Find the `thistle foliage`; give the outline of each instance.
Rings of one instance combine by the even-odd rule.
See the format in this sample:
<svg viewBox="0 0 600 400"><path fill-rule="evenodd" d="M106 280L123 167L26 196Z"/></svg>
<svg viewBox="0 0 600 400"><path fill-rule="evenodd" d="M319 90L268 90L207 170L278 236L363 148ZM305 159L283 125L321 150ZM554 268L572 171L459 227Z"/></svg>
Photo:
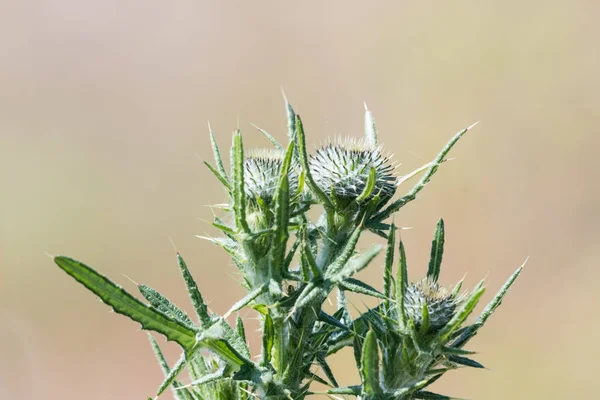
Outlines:
<svg viewBox="0 0 600 400"><path fill-rule="evenodd" d="M275 148L246 153L240 131L234 132L230 154L230 166L227 170L214 134L210 132L215 164L205 163L223 186L229 199L222 218L215 217L213 224L221 234L208 240L228 252L240 272L247 294L222 315L210 312L188 267L179 253L176 259L196 315L189 315L152 287L137 285L144 302L85 264L64 256L55 257L56 264L118 312L141 324L142 328L162 335L182 348L180 359L172 365L168 363L154 337L149 335L151 345L166 379L156 391L156 398L170 387L178 400L304 399L314 393L313 384L317 382L328 386L327 394L355 396L363 400L412 399L444 399L448 397L430 392L427 388L447 371L461 367L482 367L464 347L498 306L520 272L520 267L474 322L466 323L485 290L482 281L469 293L462 291L460 282L452 288L444 288L439 281L445 236L443 220L439 222L434 235L428 272L425 278L410 281L403 242L396 240L396 228L389 218L415 198L431 179L453 146L469 129L464 129L452 138L432 162L404 177L396 178L392 163L377 143L377 132L370 110L365 113L365 138L358 140L341 140L325 145L309 156L302 120L285 100L288 122L288 145L279 144L267 131L259 129ZM386 238L383 289L379 290L355 278L355 274L370 265L383 248L379 244L361 250L357 246L360 237L370 232ZM339 387L334 369L328 363L330 355L347 347L352 348L361 380L355 386ZM258 357L250 354L243 321L238 315L232 327L228 318L243 308L253 308L261 321L262 350ZM346 297L347 291L378 298L380 304L352 319ZM398 184L420 173L422 178L403 196L392 202ZM323 305L333 292L337 297L338 310L332 314L325 313ZM321 210L322 216L313 222L306 213L314 208Z"/></svg>

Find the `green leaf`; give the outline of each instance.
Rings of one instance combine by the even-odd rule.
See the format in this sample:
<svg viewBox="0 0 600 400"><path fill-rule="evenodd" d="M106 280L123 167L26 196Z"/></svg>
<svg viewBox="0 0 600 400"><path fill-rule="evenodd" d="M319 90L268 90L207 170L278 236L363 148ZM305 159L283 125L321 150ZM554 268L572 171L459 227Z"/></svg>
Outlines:
<svg viewBox="0 0 600 400"><path fill-rule="evenodd" d="M152 288L142 284L138 284L138 289L142 295L151 305L151 306L160 311L169 317L194 330L194 324L187 314L160 293Z"/></svg>
<svg viewBox="0 0 600 400"><path fill-rule="evenodd" d="M421 335L425 335L428 331L430 326L430 317L428 308L427 304L423 304L422 311L422 319L420 329L420 333Z"/></svg>
<svg viewBox="0 0 600 400"><path fill-rule="evenodd" d="M339 328L343 330L350 330L347 326L337 319L321 310L318 315L318 320L326 323L332 326Z"/></svg>
<svg viewBox="0 0 600 400"><path fill-rule="evenodd" d="M246 342L246 338L245 329L242 318L239 316L237 316L236 321L235 330L237 334L242 341Z"/></svg>
<svg viewBox="0 0 600 400"><path fill-rule="evenodd" d="M439 394L427 391L420 391L416 393L415 392L414 397L415 399L428 400L460 400L460 399Z"/></svg>
<svg viewBox="0 0 600 400"><path fill-rule="evenodd" d="M244 364L254 364L234 348L228 341L221 337L225 332L223 331L221 326L214 325L210 329L201 334L198 340L198 346L211 350L228 364L236 369L236 370Z"/></svg>
<svg viewBox="0 0 600 400"><path fill-rule="evenodd" d="M356 245L360 237L362 230L362 226L358 225L360 226L356 227L348 239L347 243L342 251L338 256L327 268L326 277L331 277L337 275L344 267L348 261L352 256L355 250Z"/></svg>
<svg viewBox="0 0 600 400"><path fill-rule="evenodd" d="M460 291L462 287L463 281L463 279L460 280L455 286L452 291L451 294L452 297L456 297L458 296Z"/></svg>
<svg viewBox="0 0 600 400"><path fill-rule="evenodd" d="M183 370L191 358L187 353L188 352L183 352L180 358L174 366L169 372L166 376L165 379L157 391L156 398L162 394L169 386L171 386L177 377ZM191 351L190 354L195 354L195 351Z"/></svg>
<svg viewBox="0 0 600 400"><path fill-rule="evenodd" d="M478 362L468 358L456 355L454 355L449 357L449 361L453 362L454 363L466 366L476 368L481 368L481 369L485 368L483 365Z"/></svg>
<svg viewBox="0 0 600 400"><path fill-rule="evenodd" d="M312 279L315 281L319 281L324 277L316 262L312 253L307 237L306 228L303 231L303 237L302 242L303 244L301 250L301 255L312 273Z"/></svg>
<svg viewBox="0 0 600 400"><path fill-rule="evenodd" d="M284 93L283 94L283 95L285 103L288 127L288 135L289 141L295 141L296 137L296 115L292 107L288 101Z"/></svg>
<svg viewBox="0 0 600 400"><path fill-rule="evenodd" d="M333 208L331 201L323 191L319 188L314 179L310 170L309 161L306 146L306 138L304 132L303 125L299 115L295 115L296 130L296 134L298 142L298 148L300 163L305 174L306 182L310 189L317 197L323 206L327 208Z"/></svg>
<svg viewBox="0 0 600 400"><path fill-rule="evenodd" d="M324 299L327 297L328 293L325 289L319 286L315 286L312 282L309 282L304 288L298 297L290 314L293 314L297 310L301 309L309 303L317 298Z"/></svg>
<svg viewBox="0 0 600 400"><path fill-rule="evenodd" d="M405 295L408 284L408 278L406 256L404 246L402 240L400 240L399 245L399 256L397 273L396 282L396 301L398 309L399 324L401 329L405 330L407 326L407 320L405 307L404 302Z"/></svg>
<svg viewBox="0 0 600 400"><path fill-rule="evenodd" d="M210 123L208 125L209 130L209 134L214 157L217 170L222 176L227 181L227 174L221 157L219 148L214 135L211 128Z"/></svg>
<svg viewBox="0 0 600 400"><path fill-rule="evenodd" d="M219 380L223 378L225 373L225 368L223 367L213 373L210 373L203 376L199 379L196 380L192 382L188 385L186 386L199 386L214 382Z"/></svg>
<svg viewBox="0 0 600 400"><path fill-rule="evenodd" d="M226 178L219 173L211 164L205 161L202 161L205 165L215 176L223 185L229 192L231 189L231 185L227 178Z"/></svg>
<svg viewBox="0 0 600 400"><path fill-rule="evenodd" d="M386 299L385 295L375 289L371 286L357 279L353 278L347 278L337 282L338 286L344 290L352 291L353 292L370 296L377 298Z"/></svg>
<svg viewBox="0 0 600 400"><path fill-rule="evenodd" d="M177 260L179 268L183 278L192 304L197 314L201 327L206 328L212 324L212 319L209 314L207 306L204 301L196 283L185 262L179 253L177 253Z"/></svg>
<svg viewBox="0 0 600 400"><path fill-rule="evenodd" d="M479 300L485 291L485 289L480 283L458 310L451 320L436 334L436 342L442 344L446 342L452 334L453 332L457 330L471 313L476 306Z"/></svg>
<svg viewBox="0 0 600 400"><path fill-rule="evenodd" d="M100 274L90 267L76 260L62 256L56 256L53 261L68 274L98 296L116 312L126 316L142 325L142 329L152 330L164 335L169 340L175 341L185 349L191 349L196 342L195 332L188 327L170 318L161 312L150 308L104 276Z"/></svg>
<svg viewBox="0 0 600 400"><path fill-rule="evenodd" d="M268 312L263 319L262 334L262 356L261 365L266 366L271 362L272 356L272 352L274 341L274 331L273 320Z"/></svg>
<svg viewBox="0 0 600 400"><path fill-rule="evenodd" d="M148 337L155 355L163 373L167 377L170 372L170 368L158 344L150 333L148 333ZM172 386L174 395L177 400L193 400L192 394L186 389L182 388L182 383L173 380ZM174 390L180 388L180 390Z"/></svg>
<svg viewBox="0 0 600 400"><path fill-rule="evenodd" d="M360 395L361 391L361 386L356 385L354 386L350 386L333 388L327 391L328 394L352 395L356 396Z"/></svg>
<svg viewBox="0 0 600 400"><path fill-rule="evenodd" d="M469 327L465 332L461 334L453 344L454 347L463 347L472 337L476 335L478 331L485 323L491 315L501 304L504 297L521 272L527 260L526 260L511 276L491 301L486 306L481 314L477 319L474 324Z"/></svg>
<svg viewBox="0 0 600 400"><path fill-rule="evenodd" d="M365 140L367 145L374 149L376 148L378 143L377 136L377 131L375 123L372 112L368 109L365 102L365 116L364 120L365 130Z"/></svg>
<svg viewBox="0 0 600 400"><path fill-rule="evenodd" d="M476 125L476 123L470 127L462 130L453 137L438 154L436 158L432 161L420 181L405 195L391 204L385 209L373 216L372 220L377 221L381 221L387 218L411 201L415 199L417 195L426 185L431 179L441 164L444 162L445 158L449 152L462 136Z"/></svg>
<svg viewBox="0 0 600 400"><path fill-rule="evenodd" d="M242 138L240 131L236 130L233 137L232 155L233 167L232 165L233 175L233 193L234 211L237 229L245 233L251 233L246 218L246 200L244 186L244 152Z"/></svg>
<svg viewBox="0 0 600 400"><path fill-rule="evenodd" d="M336 387L340 386L339 385L329 365L325 359L325 358L321 356L317 356L317 362L321 367L327 378L330 382L332 386Z"/></svg>
<svg viewBox="0 0 600 400"><path fill-rule="evenodd" d="M368 249L357 257L350 260L338 271L334 273L333 269L328 270L328 274L329 279L337 282L350 277L356 273L367 267L372 260L378 255L381 250L381 245L373 245Z"/></svg>
<svg viewBox="0 0 600 400"><path fill-rule="evenodd" d="M275 270L270 277L279 282L284 272L283 267L286 247L289 236L288 227L290 211L289 177L289 173L294 147L294 142L292 141L287 148L285 157L282 164L280 174L278 180L278 189L275 198L275 236L273 245L274 247L272 265Z"/></svg>
<svg viewBox="0 0 600 400"><path fill-rule="evenodd" d="M392 275L395 241L395 225L392 223L390 226L387 237L387 243L384 266L383 279L383 293L385 297L384 303L385 305L385 309L388 311L391 305L390 300L393 295L392 292L392 287L394 283Z"/></svg>
<svg viewBox="0 0 600 400"><path fill-rule="evenodd" d="M223 318L227 318L234 312L238 311L247 305L255 299L264 293L268 292L268 284L264 284L264 285L258 288L251 291L245 296L231 307L223 317Z"/></svg>
<svg viewBox="0 0 600 400"><path fill-rule="evenodd" d="M377 396L382 394L382 390L379 381L379 358L377 341L374 330L370 329L367 334L364 341L361 358L361 365L360 372L363 388L363 392L368 396Z"/></svg>
<svg viewBox="0 0 600 400"><path fill-rule="evenodd" d="M427 276L431 278L436 283L439 279L443 254L445 237L444 227L444 223L443 219L440 219L437 225L436 229L432 243L431 252Z"/></svg>
<svg viewBox="0 0 600 400"><path fill-rule="evenodd" d="M254 127L270 142L271 142L276 149L283 151L283 147L270 133L263 129L253 124L250 124Z"/></svg>
<svg viewBox="0 0 600 400"><path fill-rule="evenodd" d="M360 203L366 200L372 193L375 187L376 179L376 170L375 168L371 166L369 170L369 174L368 179L366 185L361 194L357 197L355 201L358 203Z"/></svg>
<svg viewBox="0 0 600 400"><path fill-rule="evenodd" d="M226 341L233 349L247 359L250 357L250 351L246 342L245 338L241 337L237 332L233 330L226 320L220 318L215 324L213 329L218 333L219 337Z"/></svg>
<svg viewBox="0 0 600 400"><path fill-rule="evenodd" d="M298 239L297 239L293 244L286 257L283 264L283 270L289 272L289 268L293 260L295 253L299 246L302 240Z"/></svg>
<svg viewBox="0 0 600 400"><path fill-rule="evenodd" d="M477 354L473 351L465 350L460 348L452 347L445 346L444 348L443 346L443 353L447 355L470 355Z"/></svg>

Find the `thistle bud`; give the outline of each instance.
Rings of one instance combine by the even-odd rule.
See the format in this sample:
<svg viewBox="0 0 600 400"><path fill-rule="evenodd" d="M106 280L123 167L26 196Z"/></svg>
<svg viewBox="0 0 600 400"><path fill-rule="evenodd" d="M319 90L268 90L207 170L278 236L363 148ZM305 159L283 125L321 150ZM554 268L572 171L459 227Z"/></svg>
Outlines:
<svg viewBox="0 0 600 400"><path fill-rule="evenodd" d="M372 147L362 141L349 139L340 139L335 143L331 143L319 149L310 161L310 169L316 183L322 191L330 197L345 205L358 199L368 185L371 168L375 171L374 187L370 194L361 201L368 201L378 195L382 205L394 195L396 187L396 178L393 174L394 166L390 164L389 159L381 153L381 149Z"/></svg>
<svg viewBox="0 0 600 400"><path fill-rule="evenodd" d="M257 208L260 202L267 206L271 206L273 200L278 188L278 181L282 166L284 153L272 150L259 150L254 152L245 160L244 167L244 186L247 200L250 207ZM298 191L298 172L292 167L289 173L289 191L292 196Z"/></svg>
<svg viewBox="0 0 600 400"><path fill-rule="evenodd" d="M423 323L423 309L426 305L429 317L429 324L428 331L433 332L438 330L445 326L452 318L456 312L457 306L460 301L457 297L444 288L439 286L438 283L427 277L421 281L410 284L407 288L404 300L404 304L407 315L414 323L417 328L420 328Z"/></svg>

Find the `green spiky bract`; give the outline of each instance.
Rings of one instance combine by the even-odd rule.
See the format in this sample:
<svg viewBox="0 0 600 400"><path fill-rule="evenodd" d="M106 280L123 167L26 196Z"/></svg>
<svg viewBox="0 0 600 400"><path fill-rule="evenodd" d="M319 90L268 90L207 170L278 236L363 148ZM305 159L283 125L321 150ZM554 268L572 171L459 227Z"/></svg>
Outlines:
<svg viewBox="0 0 600 400"><path fill-rule="evenodd" d="M136 285L145 303L85 264L68 257L56 256L56 264L117 312L140 324L142 328L174 341L183 349L178 360L170 365L152 334L148 337L165 378L153 394L156 398L170 388L177 400L303 399L316 393L312 383L326 385L328 394L354 396L363 400L444 399L451 398L431 391L428 387L448 371L461 367L482 368L465 345L477 334L500 303L522 269L516 271L473 323L467 321L486 290L481 282L470 293L461 291L461 281L451 290L444 288L440 278L445 239L445 223L440 219L433 238L427 277L410 280L405 248L390 217L418 195L444 161L448 152L469 129L461 130L429 164L399 179L393 173L393 163L382 153L372 112L365 109L365 138L332 142L309 155L303 122L286 100L288 144L283 146L270 133L258 128L275 149L245 151L240 130L234 131L227 172L214 132L209 128L214 161L205 163L224 188L228 198L224 218L215 217L214 224L221 235L207 239L227 252L242 276L241 282L247 292L221 316L210 312L189 267L178 253L177 260L195 315L188 314L155 289L143 284ZM381 245L359 246L359 240L369 231L386 239L382 290L372 287L354 276L371 265L383 249ZM353 349L360 378L356 385L341 387L328 357L347 346ZM261 322L261 354L253 356L248 346L244 321L238 314L233 328L227 319L244 308L253 308ZM352 292L378 299L380 304L352 319L346 293ZM398 185L421 172L423 177L403 196L392 202ZM328 313L322 307L334 292L337 298L337 309ZM323 214L315 221L309 217L311 209Z"/></svg>

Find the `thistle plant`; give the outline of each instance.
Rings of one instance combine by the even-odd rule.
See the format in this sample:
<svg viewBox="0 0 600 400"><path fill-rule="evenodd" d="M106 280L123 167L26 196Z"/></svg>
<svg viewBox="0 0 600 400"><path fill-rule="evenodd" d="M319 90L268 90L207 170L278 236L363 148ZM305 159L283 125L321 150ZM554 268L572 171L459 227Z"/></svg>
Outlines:
<svg viewBox="0 0 600 400"><path fill-rule="evenodd" d="M439 282L445 235L442 219L435 230L427 276L410 281L404 247L391 217L417 196L434 175L454 145L470 128L458 132L431 162L405 176L396 177L394 163L378 143L376 127L370 110L365 111L365 136L360 139L336 139L309 155L302 121L287 101L288 144L282 145L267 132L259 128L274 148L246 151L239 129L234 132L227 171L213 131L209 131L215 164L205 163L222 185L228 198L221 215L213 220L219 236L205 238L226 251L241 274L240 283L248 293L221 316L209 310L190 271L180 254L175 256L195 313L190 316L155 289L138 284L142 301L90 267L69 257L56 256L55 263L118 312L141 324L143 329L162 335L182 347L180 359L170 366L154 337L149 333L150 344L166 377L156 392L156 398L170 387L178 400L302 399L320 392L336 398L343 394L365 400L410 399L450 399L426 389L449 370L464 367L482 368L465 346L496 309L523 267L519 268L473 322L466 323L485 290L482 281L470 292L463 290L461 282L448 289ZM361 380L354 386L340 387L328 358L345 347L352 349ZM252 308L260 318L261 354L251 355L242 318L233 316L244 308ZM377 289L354 277L369 265L385 247L382 290ZM347 291L376 298L380 303L352 319L346 295ZM376 244L364 249L358 249L359 237L372 233L385 239L386 246ZM404 195L393 201L397 188L421 175L417 182ZM334 295L338 307L332 315L323 310L324 303ZM309 218L308 211L315 209L322 213L316 221ZM312 388L315 381L328 387L323 393Z"/></svg>

